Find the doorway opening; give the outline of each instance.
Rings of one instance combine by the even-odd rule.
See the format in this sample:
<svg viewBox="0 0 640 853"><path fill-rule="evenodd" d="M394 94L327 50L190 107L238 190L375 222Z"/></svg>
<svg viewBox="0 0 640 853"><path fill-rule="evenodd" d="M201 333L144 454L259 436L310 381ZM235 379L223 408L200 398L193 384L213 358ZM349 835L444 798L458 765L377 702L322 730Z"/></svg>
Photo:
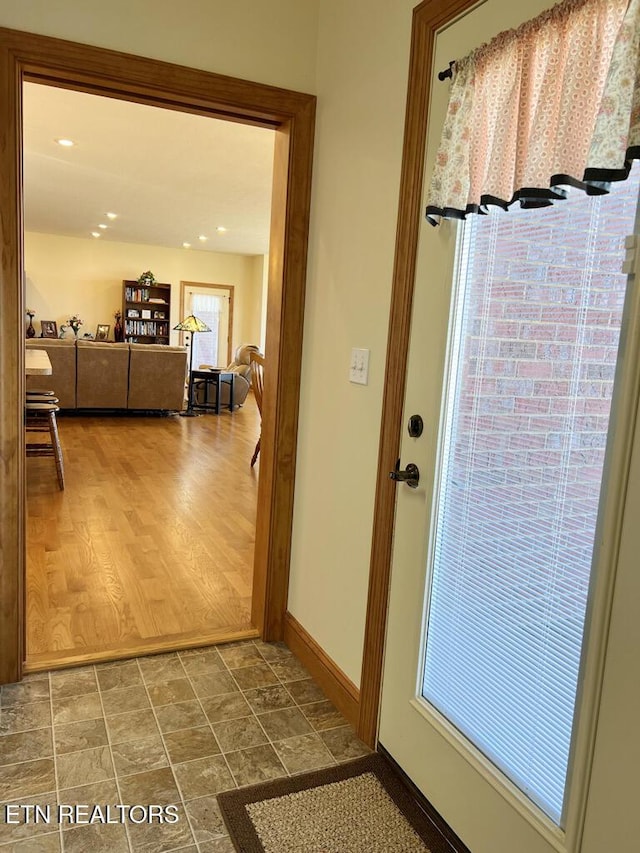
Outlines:
<svg viewBox="0 0 640 853"><path fill-rule="evenodd" d="M19 681L25 664L25 471L22 414L24 394L24 344L21 332L25 310L23 286L24 244L22 233L23 190L19 174L23 153L21 133L22 87L24 82L35 82L196 115L217 118L275 130L269 271L269 302L266 333L269 370L266 376L262 433L264 450L257 489L261 512L256 527L250 622L253 634L280 640L286 604L300 359L310 188L310 177L315 97L135 57L4 29L0 33L3 87L11 96L3 99L2 169L6 179L0 219L4 247L2 262L1 363L14 366L2 386L2 450L5 467L0 503L12 510L2 514L3 561L0 576L0 639L4 652L0 665L0 683ZM287 378L282 375L282 341L287 340Z"/></svg>

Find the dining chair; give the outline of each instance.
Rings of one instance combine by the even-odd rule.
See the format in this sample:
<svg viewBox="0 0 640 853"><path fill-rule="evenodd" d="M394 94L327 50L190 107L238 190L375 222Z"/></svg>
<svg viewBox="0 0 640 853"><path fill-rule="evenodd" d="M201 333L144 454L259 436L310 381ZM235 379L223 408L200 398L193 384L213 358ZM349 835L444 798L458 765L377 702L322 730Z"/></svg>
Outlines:
<svg viewBox="0 0 640 853"><path fill-rule="evenodd" d="M249 355L250 359L251 383L256 403L262 420L262 409L263 391L264 369L265 360L264 356L257 352L251 351ZM260 451L261 439L261 432L251 460L251 468L255 465Z"/></svg>

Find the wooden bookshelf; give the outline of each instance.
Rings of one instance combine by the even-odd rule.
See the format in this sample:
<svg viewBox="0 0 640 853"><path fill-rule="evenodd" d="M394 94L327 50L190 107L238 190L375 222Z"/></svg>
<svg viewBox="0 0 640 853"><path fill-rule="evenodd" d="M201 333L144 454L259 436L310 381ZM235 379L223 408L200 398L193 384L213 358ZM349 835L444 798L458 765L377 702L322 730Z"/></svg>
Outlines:
<svg viewBox="0 0 640 853"><path fill-rule="evenodd" d="M134 280L123 280L122 320L124 327L124 341L132 343L163 344L168 346L170 339L171 285L166 283L157 283L142 285Z"/></svg>

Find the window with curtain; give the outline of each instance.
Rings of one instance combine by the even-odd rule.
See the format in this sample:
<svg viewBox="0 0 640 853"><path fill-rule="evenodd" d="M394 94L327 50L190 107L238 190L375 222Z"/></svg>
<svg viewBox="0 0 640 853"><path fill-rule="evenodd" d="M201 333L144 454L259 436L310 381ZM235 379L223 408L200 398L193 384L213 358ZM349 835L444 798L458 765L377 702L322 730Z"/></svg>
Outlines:
<svg viewBox="0 0 640 853"><path fill-rule="evenodd" d="M430 573L425 657L420 693L560 827L562 823L584 629L626 279L620 272L626 234L632 233L640 181L631 163L640 157L640 0L566 0L519 28L505 33L456 62L447 116L428 194L427 217L435 225L441 218L468 219L459 238L459 263L453 312L452 357L445 407Z"/></svg>
<svg viewBox="0 0 640 853"><path fill-rule="evenodd" d="M196 334L192 336L194 350L193 355L193 365L207 364L215 366L225 366L220 364L219 347L220 342L226 340L226 330L221 330L221 320L224 309L224 296L194 292L191 295L191 312L206 323L211 329L211 333Z"/></svg>
<svg viewBox="0 0 640 853"><path fill-rule="evenodd" d="M443 217L463 219L469 213L487 213L492 205L506 208L517 202L524 207L546 206L564 198L569 185L591 194L606 193L610 182L627 178L632 160L640 157L640 0L566 0L516 30L507 31L455 63L447 115L428 194L427 217L434 225Z"/></svg>

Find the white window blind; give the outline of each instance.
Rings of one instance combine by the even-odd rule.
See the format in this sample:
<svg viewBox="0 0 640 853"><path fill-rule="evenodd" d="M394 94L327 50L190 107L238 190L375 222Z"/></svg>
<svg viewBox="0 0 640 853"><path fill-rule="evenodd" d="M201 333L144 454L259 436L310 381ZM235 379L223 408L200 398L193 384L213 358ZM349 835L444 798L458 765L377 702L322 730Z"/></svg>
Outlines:
<svg viewBox="0 0 640 853"><path fill-rule="evenodd" d="M552 208L472 218L464 227L453 331L452 362L444 423L431 572L422 694L553 820L561 826L590 575L626 277L620 273L625 235L632 232L638 191L637 173L630 180L615 187L609 197L590 198L577 194Z"/></svg>

